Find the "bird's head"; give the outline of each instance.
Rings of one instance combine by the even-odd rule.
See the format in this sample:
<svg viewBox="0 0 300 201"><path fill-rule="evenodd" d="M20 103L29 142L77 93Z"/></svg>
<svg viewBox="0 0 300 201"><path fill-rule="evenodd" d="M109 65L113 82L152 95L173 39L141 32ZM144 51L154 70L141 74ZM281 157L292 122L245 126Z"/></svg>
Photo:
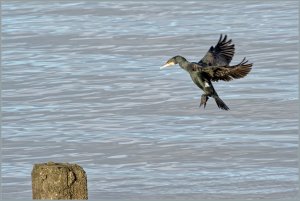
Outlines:
<svg viewBox="0 0 300 201"><path fill-rule="evenodd" d="M182 56L176 55L178 56L175 56L171 58L161 67L159 68L162 69L168 67L170 67L179 63L184 60L185 60Z"/></svg>

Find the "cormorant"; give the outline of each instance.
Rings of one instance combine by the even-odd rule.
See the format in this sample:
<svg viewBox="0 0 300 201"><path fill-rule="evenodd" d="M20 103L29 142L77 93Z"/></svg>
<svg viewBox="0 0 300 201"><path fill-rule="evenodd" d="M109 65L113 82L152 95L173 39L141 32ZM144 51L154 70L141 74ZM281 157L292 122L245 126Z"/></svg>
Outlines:
<svg viewBox="0 0 300 201"><path fill-rule="evenodd" d="M231 39L227 41L227 35L223 38L221 33L218 43L213 47L212 45L206 54L198 63L194 62L190 62L180 55L173 57L167 61L165 65L160 69L177 64L183 69L187 71L190 75L193 81L198 87L204 91L201 97L200 106L204 105L204 109L209 98L209 97L213 97L218 107L224 110L229 110L228 106L221 100L214 88L211 81L218 81L220 80L227 81L244 77L251 71L252 63L248 63L245 57L239 64L231 66L229 65L235 52L234 44L231 44L232 40Z"/></svg>

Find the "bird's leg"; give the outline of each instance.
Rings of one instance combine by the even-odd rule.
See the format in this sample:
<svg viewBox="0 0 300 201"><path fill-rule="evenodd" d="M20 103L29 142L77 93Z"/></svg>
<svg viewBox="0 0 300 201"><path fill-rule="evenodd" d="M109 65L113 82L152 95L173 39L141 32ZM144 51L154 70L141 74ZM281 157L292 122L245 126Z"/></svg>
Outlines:
<svg viewBox="0 0 300 201"><path fill-rule="evenodd" d="M199 108L200 107L201 107L203 104L205 109L207 101L209 98L206 94L202 94L201 96L201 100Z"/></svg>

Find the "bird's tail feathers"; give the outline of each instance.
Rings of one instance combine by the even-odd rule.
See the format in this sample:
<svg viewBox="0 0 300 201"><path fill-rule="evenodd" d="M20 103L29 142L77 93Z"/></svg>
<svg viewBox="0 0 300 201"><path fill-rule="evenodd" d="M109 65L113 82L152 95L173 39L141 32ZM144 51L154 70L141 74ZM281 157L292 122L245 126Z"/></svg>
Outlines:
<svg viewBox="0 0 300 201"><path fill-rule="evenodd" d="M225 110L229 110L228 106L218 97L220 96L215 96L214 98L216 103L219 108Z"/></svg>

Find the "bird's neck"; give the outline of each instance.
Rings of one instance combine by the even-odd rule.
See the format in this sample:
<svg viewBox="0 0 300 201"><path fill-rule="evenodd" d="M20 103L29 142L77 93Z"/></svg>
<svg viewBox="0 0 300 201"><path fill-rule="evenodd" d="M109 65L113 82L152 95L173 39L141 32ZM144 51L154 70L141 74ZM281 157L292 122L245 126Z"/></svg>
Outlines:
<svg viewBox="0 0 300 201"><path fill-rule="evenodd" d="M184 57L180 56L179 56L176 58L177 62L181 68L187 71L188 66L190 62L187 61Z"/></svg>
<svg viewBox="0 0 300 201"><path fill-rule="evenodd" d="M185 61L182 61L178 63L181 68L187 71L189 71L187 69L189 65L190 62L186 61L188 60L183 60Z"/></svg>

